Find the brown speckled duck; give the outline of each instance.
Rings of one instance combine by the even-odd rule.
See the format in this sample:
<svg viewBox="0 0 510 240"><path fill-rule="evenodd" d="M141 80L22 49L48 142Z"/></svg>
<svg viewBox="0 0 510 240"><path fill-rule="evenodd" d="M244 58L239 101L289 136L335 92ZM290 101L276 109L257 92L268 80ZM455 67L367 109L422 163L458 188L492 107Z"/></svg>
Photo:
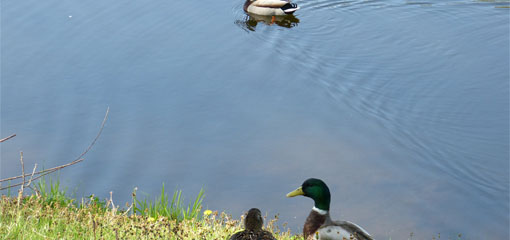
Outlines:
<svg viewBox="0 0 510 240"><path fill-rule="evenodd" d="M363 240L373 240L373 238L362 228L356 224L346 221L332 221L329 214L330 202L330 191L326 184L321 179L309 178L299 188L287 194L287 197L292 197L302 195L314 199L314 206L311 211L305 222L303 229L304 239L309 240L315 239L318 240L342 240L346 239Z"/></svg>
<svg viewBox="0 0 510 240"><path fill-rule="evenodd" d="M231 236L229 240L276 240L271 233L262 229L263 221L260 210L256 208L251 208L248 212L244 221L245 230L238 232Z"/></svg>
<svg viewBox="0 0 510 240"><path fill-rule="evenodd" d="M243 8L246 12L259 15L265 15L274 16L292 14L300 8L295 3L291 3L290 0L246 0Z"/></svg>

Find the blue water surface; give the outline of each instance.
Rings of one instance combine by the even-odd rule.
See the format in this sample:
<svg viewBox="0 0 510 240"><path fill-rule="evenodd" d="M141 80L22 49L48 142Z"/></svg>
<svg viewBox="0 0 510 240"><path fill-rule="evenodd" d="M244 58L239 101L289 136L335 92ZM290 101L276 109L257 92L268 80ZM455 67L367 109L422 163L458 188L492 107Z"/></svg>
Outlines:
<svg viewBox="0 0 510 240"><path fill-rule="evenodd" d="M484 239L509 239L509 46L510 42L509 1L435 0L431 1L369 0L340 1L332 0L295 0L301 8L294 17L272 20L246 15L242 10L243 1L194 1L172 0L134 1L20 0L1 2L1 138L16 133L16 137L1 144L0 178L20 175L19 151L23 151L27 169L57 166L72 161L86 149L99 130L106 108L110 108L109 118L102 134L83 162L67 168L59 174L60 181L78 197L95 195L105 199L112 190L115 203L122 206L131 200L132 189L157 196L164 182L167 189L182 189L186 199L192 199L201 188L205 188L204 208L229 212L236 218L251 207L258 207L270 217L276 215L295 233L301 232L302 225L313 204L310 199L284 197L311 176L325 180L332 192L331 216L357 222L378 239L431 239L441 233L441 238Z"/></svg>

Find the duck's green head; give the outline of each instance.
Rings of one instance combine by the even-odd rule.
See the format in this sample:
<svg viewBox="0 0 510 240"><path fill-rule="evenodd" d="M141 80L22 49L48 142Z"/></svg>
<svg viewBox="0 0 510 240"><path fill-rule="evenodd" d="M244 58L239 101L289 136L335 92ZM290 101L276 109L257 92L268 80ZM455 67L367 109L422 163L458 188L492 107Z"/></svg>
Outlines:
<svg viewBox="0 0 510 240"><path fill-rule="evenodd" d="M300 187L286 195L288 197L292 197L302 195L313 199L315 203L314 206L319 209L329 211L330 203L330 198L331 198L329 189L325 183L321 179L310 178L305 181Z"/></svg>

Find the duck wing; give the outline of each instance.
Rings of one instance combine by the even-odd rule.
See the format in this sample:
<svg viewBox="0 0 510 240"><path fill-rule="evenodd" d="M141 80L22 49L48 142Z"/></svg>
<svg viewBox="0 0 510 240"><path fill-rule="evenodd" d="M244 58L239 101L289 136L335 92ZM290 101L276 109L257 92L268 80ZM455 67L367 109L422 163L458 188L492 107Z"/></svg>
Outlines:
<svg viewBox="0 0 510 240"><path fill-rule="evenodd" d="M230 240L277 240L270 232L263 230L258 231L244 230L245 231L238 232L233 235L228 239Z"/></svg>
<svg viewBox="0 0 510 240"><path fill-rule="evenodd" d="M257 237L258 237L257 240L277 240L270 232L263 230L261 231L260 232Z"/></svg>
<svg viewBox="0 0 510 240"><path fill-rule="evenodd" d="M264 7L277 8L282 7L286 4L290 3L290 1L288 0L257 0L253 2L252 5L259 7Z"/></svg>
<svg viewBox="0 0 510 240"><path fill-rule="evenodd" d="M352 234L355 235L356 239L361 240L373 240L373 239L368 232L358 225L354 223L347 221L334 221L333 220L332 225L338 226Z"/></svg>

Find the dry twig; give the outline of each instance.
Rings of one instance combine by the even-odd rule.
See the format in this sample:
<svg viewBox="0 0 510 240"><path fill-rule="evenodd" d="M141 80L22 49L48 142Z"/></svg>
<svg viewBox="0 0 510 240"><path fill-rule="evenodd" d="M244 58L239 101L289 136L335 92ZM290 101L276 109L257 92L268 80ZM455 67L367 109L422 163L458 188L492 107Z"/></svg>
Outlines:
<svg viewBox="0 0 510 240"><path fill-rule="evenodd" d="M25 174L24 171L23 157L21 152L22 175L3 179L0 180L0 184L2 182L23 178L23 182L5 187L0 187L0 190L4 190L10 188L18 186L27 187L25 184L25 177L30 176L30 181L28 187L32 181L61 169L75 164L80 162L84 160L83 156L88 153L88 152L94 145L99 138L103 130L108 117L109 111L109 107L108 107L98 133L94 139L84 152L77 157L76 159L71 162L52 168L36 172L34 166L34 171L30 174ZM1 140L4 141L15 136L15 134ZM37 177L33 178L35 174Z"/></svg>
<svg viewBox="0 0 510 240"><path fill-rule="evenodd" d="M36 190L36 192L38 191L30 186L32 182L34 174L35 174L35 171L37 167L37 164L34 164L34 167L28 183L26 186L27 187L33 190Z"/></svg>
<svg viewBox="0 0 510 240"><path fill-rule="evenodd" d="M16 136L16 134L13 134L5 138L1 139L0 138L0 143L8 140Z"/></svg>
<svg viewBox="0 0 510 240"><path fill-rule="evenodd" d="M23 182L20 188L21 196L23 193L23 192L25 184L25 175L24 166L23 157L23 153L21 150L20 154L20 158L21 166L22 170Z"/></svg>
<svg viewBox="0 0 510 240"><path fill-rule="evenodd" d="M84 160L84 158L80 158L82 159L78 159L66 164L62 165L52 168L40 171L35 173L35 175L46 173L45 175L49 174L66 167L71 165L75 164ZM26 175L15 176L17 177L12 177L0 180L0 182L1 182L18 179L23 177L30 176L30 174L24 174ZM2 189L0 189L0 190L4 190ZM18 184L17 186L19 186Z"/></svg>

